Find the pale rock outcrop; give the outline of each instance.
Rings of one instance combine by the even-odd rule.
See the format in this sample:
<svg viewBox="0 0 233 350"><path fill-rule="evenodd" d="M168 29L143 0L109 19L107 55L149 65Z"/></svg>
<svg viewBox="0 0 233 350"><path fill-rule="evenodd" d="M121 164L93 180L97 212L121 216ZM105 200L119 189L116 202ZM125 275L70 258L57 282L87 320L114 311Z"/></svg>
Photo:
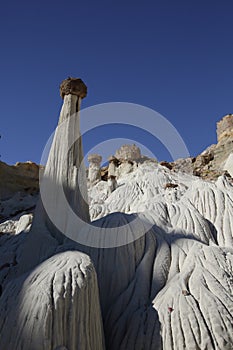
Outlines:
<svg viewBox="0 0 233 350"><path fill-rule="evenodd" d="M26 215L22 215L19 220L16 227L16 232L14 233L18 234L22 232L22 231L26 231L28 232L30 230L32 222L33 216L32 214L24 214Z"/></svg>
<svg viewBox="0 0 233 350"><path fill-rule="evenodd" d="M225 170L227 170L225 165L232 152L233 142L233 114L228 114L220 120L217 124L217 133L218 143L210 146L199 155L195 157L184 159L179 159L173 162L165 162L159 163L169 168L169 169L173 171L180 171L200 177L205 180L212 181L216 181L218 177L224 174ZM231 169L231 163L230 159L228 164L227 162L227 168ZM231 170L228 173L230 174Z"/></svg>
<svg viewBox="0 0 233 350"><path fill-rule="evenodd" d="M229 136L233 136L233 114L229 114L225 116L217 123L217 132L218 142L219 142L224 138L228 138Z"/></svg>
<svg viewBox="0 0 233 350"><path fill-rule="evenodd" d="M233 349L233 302L232 298L233 264L233 186L230 178L221 175L216 182L208 182L179 170L173 171L150 160L140 163L132 172L123 174L117 181L118 187L108 195L108 183L102 180L88 189L92 225L81 225L74 228L86 244L82 245L65 237L50 221L40 201L38 205L33 226L29 234L23 231L17 235L0 235L0 257L4 257L0 266L0 348L6 350L102 349L121 350L161 349L182 350L189 349L228 350ZM79 137L79 122L72 123L72 115L79 108L81 95L86 93L79 80L75 83L69 80L60 87L64 101L59 124L68 119L68 124L62 132L56 131L45 172L52 190L50 196L53 214L60 219L65 233L72 221L56 185L62 183L72 208L85 220L89 222L88 206L78 190L78 167L81 172L81 183L84 198L87 192L85 170L81 167L82 153L81 139L66 153L66 147L71 136ZM117 162L114 172L119 167Z"/></svg>
<svg viewBox="0 0 233 350"><path fill-rule="evenodd" d="M1 297L0 317L0 332L3 336L0 337L0 348L6 350L18 349L33 350L42 350L55 349L62 345L70 349L104 350L104 342L101 313L100 311L98 287L95 271L89 258L84 254L77 252L67 252L55 255L40 265L30 273L13 280L7 285Z"/></svg>
<svg viewBox="0 0 233 350"><path fill-rule="evenodd" d="M8 220L0 224L0 234L18 234L22 232L22 231L27 232L30 230L33 217L33 214L31 213L29 214L25 214L17 217L13 220Z"/></svg>
<svg viewBox="0 0 233 350"><path fill-rule="evenodd" d="M15 220L8 220L4 221L4 222L0 224L0 234L4 234L7 233L11 234L15 234L17 225L17 221Z"/></svg>
<svg viewBox="0 0 233 350"><path fill-rule="evenodd" d="M15 350L19 349L30 350L53 350L62 346L70 350L81 349L94 349L105 350L105 344L102 327L102 318L99 305L99 294L95 271L89 257L79 252L68 252L69 248L63 244L68 239L62 234L70 224L69 217L73 212L64 209L64 205L61 188L63 188L68 199L71 207L83 221L89 221L89 213L87 201L87 189L81 141L79 127L79 115L80 101L85 86L81 80L77 80L71 91L75 90L75 94L66 94L66 84L61 85L61 95L65 89L64 102L59 120L42 180L41 195L36 210L33 225L29 233L21 232L17 236L7 235L0 237L0 256L4 256L5 252L11 252L13 258L0 269L0 290L2 295L0 299L0 348L6 350ZM61 233L49 218L53 217L46 210L52 210L52 215L59 218L62 228ZM19 232L24 227L28 218L22 217L18 228ZM74 242L71 250L78 249ZM60 246L64 247L65 252L61 254ZM77 231L82 227L76 227Z"/></svg>
<svg viewBox="0 0 233 350"><path fill-rule="evenodd" d="M98 216L91 219L103 217L110 213L119 211L127 214L149 212L151 220L157 225L166 229L169 227L184 230L189 234L196 236L204 242L208 244L209 240L216 242L216 238L219 245L231 246L233 242L233 224L232 220L233 216L233 191L231 182L225 177L220 177L216 183L205 182L198 178L186 174L169 172L171 171L152 163L150 165L141 164L133 173L126 175L118 181L118 188L106 199L104 203L98 204L96 199L96 203L90 206L90 212ZM170 188L165 188L168 183L173 184ZM94 209L98 206L98 212Z"/></svg>
<svg viewBox="0 0 233 350"><path fill-rule="evenodd" d="M54 135L53 141L41 182L40 188L43 198L38 201L31 231L25 247L25 252L22 258L24 260L19 268L19 273L22 273L30 269L35 265L43 261L40 250L33 252L33 248L41 239L42 233L44 237L43 249L47 250L54 249L51 239L53 237L59 241L63 241L65 237L60 234L68 231L73 211L84 223L89 221L89 214L86 175L83 159L82 139L80 133L80 116L79 114L81 99L78 95L79 91L82 97L86 90L85 84L78 78L76 83L75 94L68 94L63 93L64 83L61 84L61 95L64 96L64 102L61 111L57 128ZM64 207L65 198L67 198L68 206ZM56 225L52 222L56 221Z"/></svg>
<svg viewBox="0 0 233 350"><path fill-rule="evenodd" d="M142 159L140 148L134 144L132 145L124 145L122 146L116 151L115 156L119 161L117 171L117 176L118 178L133 171L137 166L137 162Z"/></svg>
<svg viewBox="0 0 233 350"><path fill-rule="evenodd" d="M88 171L88 180L90 185L96 184L97 182L101 180L101 173L100 168L101 166L102 156L101 156L97 154L89 154L88 157L89 166Z"/></svg>
<svg viewBox="0 0 233 350"><path fill-rule="evenodd" d="M181 159L177 159L177 160L173 162L171 169L175 170L173 171L184 172L191 175L193 174L193 165L194 159L190 157L190 158Z"/></svg>
<svg viewBox="0 0 233 350"><path fill-rule="evenodd" d="M139 160L141 157L141 153L140 148L134 144L132 145L123 145L116 151L115 156L117 159L122 160L131 160L131 161L135 160Z"/></svg>
<svg viewBox="0 0 233 350"><path fill-rule="evenodd" d="M108 168L108 177L111 176L116 176L118 175L118 171L117 169L119 165L119 160L114 156L110 156L108 159L109 163Z"/></svg>
<svg viewBox="0 0 233 350"><path fill-rule="evenodd" d="M227 178L220 178L215 184L204 182L200 179L181 173L173 173L152 163L139 166L137 170L119 180L121 186L97 208L101 209L97 217L104 216L94 224L103 227L110 227L114 221L119 227L119 235L123 235L139 237L142 227L133 226L132 216L123 213L141 213L141 219L152 223L153 227L144 235L133 243L107 251L105 250L86 251L92 258L96 267L100 288L100 295L103 314L107 349L114 349L185 349L189 348L212 349L229 349L233 346L232 327L232 264L233 260L232 241L233 234L231 221L233 210L232 204L233 188ZM164 188L166 183L180 184L176 187ZM114 214L106 215L115 211L124 212ZM92 214L97 204L91 206ZM128 261L132 262L126 271ZM123 276L128 273L133 273L127 277ZM217 240L222 247L216 245ZM106 290L113 292L106 294Z"/></svg>
<svg viewBox="0 0 233 350"><path fill-rule="evenodd" d="M124 175L129 173L135 170L137 166L137 163L133 161L129 160L122 160L119 166L118 167L117 171L118 177L119 178Z"/></svg>
<svg viewBox="0 0 233 350"><path fill-rule="evenodd" d="M230 153L230 154L227 159L223 167L223 170L226 170L231 176L233 179L233 153Z"/></svg>
<svg viewBox="0 0 233 350"><path fill-rule="evenodd" d="M43 168L34 163L29 161L25 163L21 163L19 162L14 165L8 165L5 163L0 161L0 201L5 200L10 198L18 192L24 192L24 194L33 194L38 193L39 189L39 170Z"/></svg>
<svg viewBox="0 0 233 350"><path fill-rule="evenodd" d="M206 179L216 180L218 176L222 175L224 172L224 166L228 158L232 152L233 138L233 114L228 114L221 119L217 124L217 144L212 145L205 150L201 155L197 157L198 161L201 157L205 161L199 168L200 176ZM196 162L195 161L194 165L197 169Z"/></svg>
<svg viewBox="0 0 233 350"><path fill-rule="evenodd" d="M125 235L135 237L135 241L127 245L111 249L99 249L83 248L91 257L96 267L100 289L100 297L102 308L107 349L180 349L195 348L220 349L230 349L233 343L231 324L233 320L231 311L232 303L232 287L230 287L232 275L232 251L228 248L219 248L214 242L209 229L209 233L212 241L211 245L199 241L198 234L196 238L183 230L179 229L174 230L168 225L163 228L155 225L139 238L143 223L139 225L134 225L135 216L115 213L101 219L94 224L98 227L111 227L114 222L119 226L118 235ZM144 213L145 219L149 217Z"/></svg>

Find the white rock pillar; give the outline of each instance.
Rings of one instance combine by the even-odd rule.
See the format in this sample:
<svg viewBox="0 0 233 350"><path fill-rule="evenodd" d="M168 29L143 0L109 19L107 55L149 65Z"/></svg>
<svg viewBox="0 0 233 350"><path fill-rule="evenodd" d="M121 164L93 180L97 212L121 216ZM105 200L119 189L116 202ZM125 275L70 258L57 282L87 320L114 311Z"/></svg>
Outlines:
<svg viewBox="0 0 233 350"><path fill-rule="evenodd" d="M38 202L31 230L26 249L25 258L25 269L41 260L42 250L44 255L49 246L47 241L52 236L59 240L63 240L64 236L59 233L66 234L73 224L72 219L75 215L81 219L80 224L75 226L74 230L79 231L84 222L90 222L87 192L86 170L83 160L82 140L80 133L80 115L79 115L81 99L85 97L87 93L87 88L81 79L69 78L61 83L60 88L60 92L61 96L64 100L59 119L58 126L55 132L52 144L42 179L40 183L41 198ZM37 251L30 254L31 247L41 241L46 242L42 248L40 243Z"/></svg>
<svg viewBox="0 0 233 350"><path fill-rule="evenodd" d="M110 156L108 159L109 163L108 170L108 177L111 176L115 176L115 177L117 176L117 172L118 160L115 156Z"/></svg>
<svg viewBox="0 0 233 350"><path fill-rule="evenodd" d="M102 158L100 155L96 154L89 154L88 157L89 167L88 174L88 178L90 185L94 185L96 183L101 180L101 173L100 169Z"/></svg>

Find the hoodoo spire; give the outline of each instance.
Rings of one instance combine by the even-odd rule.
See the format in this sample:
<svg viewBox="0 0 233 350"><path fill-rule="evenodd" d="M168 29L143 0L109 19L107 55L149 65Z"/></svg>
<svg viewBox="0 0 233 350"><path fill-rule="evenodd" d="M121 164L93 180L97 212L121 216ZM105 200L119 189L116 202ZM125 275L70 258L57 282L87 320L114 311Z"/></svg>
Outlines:
<svg viewBox="0 0 233 350"><path fill-rule="evenodd" d="M56 129L43 176L40 182L40 187L41 197L38 203L33 224L32 231L41 235L41 231L49 231L55 237L60 237L59 232L65 234L72 226L74 215L80 219L80 227L71 228L74 233L80 231L82 224L90 221L87 191L87 187L86 172L83 160L83 155L82 140L80 132L80 110L81 100L87 95L87 88L81 79L69 78L60 83L60 94L64 101L61 110L58 125Z"/></svg>
<svg viewBox="0 0 233 350"><path fill-rule="evenodd" d="M89 221L89 211L87 195L86 173L83 161L83 155L82 140L80 130L80 109L81 101L87 94L87 88L81 79L72 78L68 78L61 83L60 88L60 94L64 101L60 114L59 123L54 136L53 142L46 166L44 176L50 197L46 196L46 209L49 209L50 220L54 224L59 223L59 230L66 234L66 228L70 225L69 216L72 211L82 220L86 222ZM60 197L61 185L69 206L64 205L64 200ZM54 223L52 218L56 219ZM58 190L55 188L58 186Z"/></svg>

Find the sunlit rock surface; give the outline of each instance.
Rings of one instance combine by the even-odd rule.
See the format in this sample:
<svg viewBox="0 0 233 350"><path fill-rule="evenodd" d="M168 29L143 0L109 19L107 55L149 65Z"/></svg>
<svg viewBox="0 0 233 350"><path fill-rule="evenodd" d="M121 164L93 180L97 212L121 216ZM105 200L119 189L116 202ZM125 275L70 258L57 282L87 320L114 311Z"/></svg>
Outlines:
<svg viewBox="0 0 233 350"><path fill-rule="evenodd" d="M55 349L61 345L65 344L68 349L86 349L90 350L95 349L100 350L104 349L104 339L97 281L95 271L89 257L79 252L68 252L60 254L56 254L31 272L11 281L6 287L1 297L0 317L0 349L19 349L42 350Z"/></svg>
<svg viewBox="0 0 233 350"><path fill-rule="evenodd" d="M30 349L23 342L25 332L30 331L33 339L37 339L36 334L40 334L41 343L49 329L49 323L43 322L46 313L40 305L50 305L50 299L41 299L38 286L42 286L43 272L46 276L45 291L53 281L54 289L63 290L63 278L53 279L60 269L70 256L70 249L84 252L89 256L95 267L99 287L94 294L86 294L95 299L94 304L90 299L86 299L86 308L99 302L101 306L100 326L103 321L104 336L107 349L206 349L229 349L233 346L232 331L232 285L233 279L232 268L233 186L227 177L220 177L216 183L205 182L197 177L173 172L159 165L147 163L141 165L133 172L122 177L118 188L108 195L105 181L101 181L89 190L90 201L90 212L96 228L118 226L118 235L125 235L133 237L133 242L123 246L107 249L86 247L75 242L69 241L61 246L56 238L49 235L41 234L41 240L46 237L45 242L36 241L43 263L30 273L23 285L19 282L25 278L24 274L15 279L14 274L23 259L23 243L27 238L27 233L22 233L14 237L0 237L5 242L0 247L1 255L5 254L4 261L9 262L1 267L2 287L1 306L5 310L1 315L1 334L7 335L7 328L11 323L12 311L16 316L17 304L24 305L24 300L32 300L35 309L40 308L38 323L34 325L31 318L16 329L22 349ZM72 302L70 297L63 291L59 299L63 306ZM32 313L29 306L24 306L19 315L22 319ZM62 345L70 349L75 349L74 343L62 342L60 337L55 345ZM143 223L152 225L145 235L141 235ZM135 226L132 219L139 214L142 226ZM98 344L104 349L100 330L94 336L99 339ZM7 348L7 342L4 349L18 349L16 342ZM73 277L75 263L68 268ZM39 275L36 283L32 283L35 272ZM58 328L61 321L56 313ZM71 338L71 333L65 327L65 331ZM85 345L86 335L82 333L83 341ZM46 241L47 249L42 249ZM83 320L79 318L81 328ZM166 184L179 185L173 187ZM48 344L48 349L54 349ZM53 256L49 260L45 257ZM79 312L78 305L75 312ZM51 344L51 337L47 343Z"/></svg>
<svg viewBox="0 0 233 350"><path fill-rule="evenodd" d="M180 161L175 169L164 161L162 166L148 159L122 171L117 181L117 188L111 192L106 181L100 181L89 187L87 200L87 188L79 128L79 117L72 120L72 115L79 112L80 99L86 95L86 87L80 79L70 78L61 84L61 95L64 99L58 127L55 133L43 179L49 185L44 187L46 203L41 192L31 229L31 215L17 216L1 223L0 246L0 349L7 350L94 350L145 350L156 349L173 350L200 349L229 350L233 348L233 300L232 296L233 276L233 190L232 179L229 174L220 176L215 182L209 182L182 170L182 164L186 164L190 170L194 160ZM196 161L211 163L212 155L209 151ZM82 218L82 224L74 225L74 212ZM66 200L72 209L67 208L61 186L64 190ZM71 240L69 234L71 229L73 234ZM113 165L111 171L117 171Z"/></svg>

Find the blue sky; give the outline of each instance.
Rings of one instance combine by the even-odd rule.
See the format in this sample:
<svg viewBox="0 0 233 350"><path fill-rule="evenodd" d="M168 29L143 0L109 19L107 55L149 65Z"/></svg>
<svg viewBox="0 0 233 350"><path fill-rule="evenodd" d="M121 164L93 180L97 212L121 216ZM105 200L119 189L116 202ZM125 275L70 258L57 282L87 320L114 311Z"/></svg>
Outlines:
<svg viewBox="0 0 233 350"><path fill-rule="evenodd" d="M0 76L1 116L0 132L2 136L0 143L1 160L11 164L20 161L30 160L39 162L44 145L56 125L62 101L59 95L59 83L68 76L81 77L88 86L88 96L82 103L83 108L101 103L121 101L139 104L156 110L168 119L178 131L184 140L191 155L196 155L209 145L216 142L216 122L224 115L233 112L233 27L232 22L233 4L232 0L199 0L109 1L25 1L2 2L0 9L0 22L1 54ZM161 145L151 140L151 147L158 159L170 158ZM92 140L85 139L85 149L92 147L94 139L99 140L98 130L96 136L92 134ZM137 141L143 144L150 141L148 137L140 134ZM123 136L134 140L135 132L129 130L129 134ZM119 129L119 138L123 137ZM112 136L110 129L108 137Z"/></svg>

